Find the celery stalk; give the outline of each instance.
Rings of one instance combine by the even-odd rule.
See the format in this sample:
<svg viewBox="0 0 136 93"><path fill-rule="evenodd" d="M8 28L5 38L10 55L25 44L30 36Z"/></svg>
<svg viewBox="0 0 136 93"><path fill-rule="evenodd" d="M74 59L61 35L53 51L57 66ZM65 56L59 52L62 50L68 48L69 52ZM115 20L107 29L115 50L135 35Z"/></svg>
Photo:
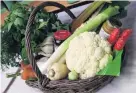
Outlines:
<svg viewBox="0 0 136 93"><path fill-rule="evenodd" d="M111 6L109 7L102 12L92 19L90 19L85 23L84 24L82 27L77 28L75 32L66 40L61 44L58 48L47 61L48 62L45 62L41 68L41 72L44 73L46 73L48 68L49 67L54 63L59 61L59 60L64 53L65 55L65 53L69 46L70 41L75 37L79 35L79 34L84 32L91 31L96 28L103 22L108 19L112 16L113 16L119 13L119 8L118 6L112 7L114 6Z"/></svg>

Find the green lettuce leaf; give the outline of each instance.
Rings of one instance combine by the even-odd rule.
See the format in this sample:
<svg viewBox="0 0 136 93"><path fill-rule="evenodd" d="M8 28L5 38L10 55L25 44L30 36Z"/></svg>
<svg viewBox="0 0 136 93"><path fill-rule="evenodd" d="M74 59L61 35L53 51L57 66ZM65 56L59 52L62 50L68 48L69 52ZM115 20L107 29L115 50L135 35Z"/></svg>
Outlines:
<svg viewBox="0 0 136 93"><path fill-rule="evenodd" d="M121 58L122 58L122 53L123 53L123 50L120 51L114 51L113 53L115 53L115 58L113 59L112 55L111 57L109 57L109 61L107 65L105 68L98 72L97 75L111 75L111 76L119 76L120 75L120 68L121 68ZM112 59L113 59L113 60Z"/></svg>

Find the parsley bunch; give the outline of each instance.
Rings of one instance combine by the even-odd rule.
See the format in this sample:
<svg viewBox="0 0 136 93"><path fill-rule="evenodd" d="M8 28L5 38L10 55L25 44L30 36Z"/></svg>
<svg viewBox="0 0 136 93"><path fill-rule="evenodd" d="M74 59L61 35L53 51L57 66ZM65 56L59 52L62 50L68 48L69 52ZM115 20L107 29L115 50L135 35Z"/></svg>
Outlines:
<svg viewBox="0 0 136 93"><path fill-rule="evenodd" d="M29 64L29 63L26 52L25 45L25 31L28 19L30 14L33 9L33 7L28 7L28 6L24 4L17 3L13 5L11 10L9 14L5 20L4 24L1 28L1 63L3 71L4 69L4 68L9 66L13 67L15 66L19 66L19 63L17 59L22 59L25 64ZM34 53L38 52L39 48L38 50L37 45L41 43L48 35L56 31L56 30L63 29L69 29L69 25L65 24L62 24L60 20L59 20L55 14L46 12L45 10L40 10L36 15L33 26L31 28L31 39L32 49ZM58 27L60 28L57 28Z"/></svg>

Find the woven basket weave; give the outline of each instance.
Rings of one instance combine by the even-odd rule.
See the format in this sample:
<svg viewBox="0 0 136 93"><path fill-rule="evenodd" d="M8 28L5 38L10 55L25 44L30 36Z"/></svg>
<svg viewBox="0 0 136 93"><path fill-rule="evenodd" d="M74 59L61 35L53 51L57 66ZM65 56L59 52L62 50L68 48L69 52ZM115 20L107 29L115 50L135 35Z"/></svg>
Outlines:
<svg viewBox="0 0 136 93"><path fill-rule="evenodd" d="M112 76L96 76L92 78L80 80L72 81L70 81L66 79L55 81L51 81L44 75L42 75L36 64L36 61L33 55L30 42L30 37L31 33L30 31L32 30L30 30L33 23L34 23L34 19L38 11L43 8L47 6L54 6L59 7L59 8L64 10L72 19L75 19L75 17L73 13L67 8L60 4L55 2L47 1L49 2L45 2L36 7L32 12L30 16L27 24L25 36L26 48L29 60L38 78L38 81L26 81L26 84L32 87L38 88L42 90L45 93L90 93L94 92L98 90L104 86L112 81L114 77Z"/></svg>

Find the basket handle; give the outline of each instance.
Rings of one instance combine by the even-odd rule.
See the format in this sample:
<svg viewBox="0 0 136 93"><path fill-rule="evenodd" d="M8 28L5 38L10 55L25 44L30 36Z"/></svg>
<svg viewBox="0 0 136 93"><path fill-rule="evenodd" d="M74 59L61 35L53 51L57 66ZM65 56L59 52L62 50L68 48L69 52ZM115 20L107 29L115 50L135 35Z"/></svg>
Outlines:
<svg viewBox="0 0 136 93"><path fill-rule="evenodd" d="M33 55L31 47L30 39L31 31L30 30L37 12L41 9L47 6L53 6L58 7L63 10L73 19L77 18L74 16L74 15L69 9L62 5L56 2L48 1L46 2L44 2L39 5L40 6L35 7L31 14L30 15L27 23L25 35L25 41L26 49L28 57L29 60L31 65L32 65L33 70L34 70L38 78L40 84L43 86L43 79L44 81L45 82L47 83L45 83L44 84L45 86L48 82L49 80L44 74L43 76L39 69L37 65L36 66L36 61Z"/></svg>

